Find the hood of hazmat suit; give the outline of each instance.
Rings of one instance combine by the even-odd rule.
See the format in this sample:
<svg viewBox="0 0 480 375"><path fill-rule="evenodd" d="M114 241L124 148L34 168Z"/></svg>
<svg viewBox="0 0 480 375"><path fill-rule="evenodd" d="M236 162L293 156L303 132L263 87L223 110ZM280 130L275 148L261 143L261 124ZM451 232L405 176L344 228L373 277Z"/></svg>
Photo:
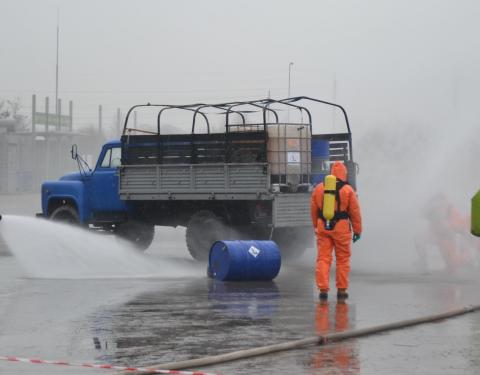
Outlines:
<svg viewBox="0 0 480 375"><path fill-rule="evenodd" d="M338 161L335 161L331 168L331 174L335 176L336 178L345 182L347 182L347 170L346 166L342 163Z"/></svg>

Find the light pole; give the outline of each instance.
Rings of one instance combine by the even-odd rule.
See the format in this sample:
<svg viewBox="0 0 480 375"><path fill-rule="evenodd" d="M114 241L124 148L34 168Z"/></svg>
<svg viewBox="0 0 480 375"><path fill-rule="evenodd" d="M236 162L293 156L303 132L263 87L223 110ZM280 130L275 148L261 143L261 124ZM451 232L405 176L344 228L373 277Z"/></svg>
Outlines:
<svg viewBox="0 0 480 375"><path fill-rule="evenodd" d="M55 112L58 117L59 112L58 103L58 83L59 69L58 65L59 53L59 11L57 7L57 17L56 44L56 71L55 92ZM57 116L57 120L59 124L59 121Z"/></svg>
<svg viewBox="0 0 480 375"><path fill-rule="evenodd" d="M291 89L291 69L294 64L295 63L291 62L289 63L288 78L288 97L290 97Z"/></svg>

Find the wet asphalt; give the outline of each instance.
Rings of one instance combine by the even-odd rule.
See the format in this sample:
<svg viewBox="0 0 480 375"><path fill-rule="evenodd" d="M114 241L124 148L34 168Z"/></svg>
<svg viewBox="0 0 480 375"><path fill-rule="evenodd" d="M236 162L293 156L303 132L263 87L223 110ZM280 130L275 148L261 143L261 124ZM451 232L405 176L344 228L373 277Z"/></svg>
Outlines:
<svg viewBox="0 0 480 375"><path fill-rule="evenodd" d="M308 337L314 335L360 328L442 312L480 302L478 269L452 276L440 270L429 274L373 272L357 272L353 269L349 299L344 303L337 302L333 292L327 303L320 304L314 284L314 250L310 249L299 261L285 264L275 282L223 282L213 281L198 273L190 277L157 277L153 278L60 280L28 278L15 258L11 256L0 256L0 356L30 357L134 366L145 366L218 354ZM478 374L480 370L480 313L472 313L460 317L407 329L351 340L322 347L313 346L281 353L195 369L226 374L376 374L380 373L397 374L413 373L430 374ZM168 257L179 264L192 264L182 242L182 230L164 232L157 228L155 247L147 251L146 256L156 260ZM70 374L109 373L104 370L4 362L0 361L0 374ZM1 251L5 252L5 245L0 242Z"/></svg>

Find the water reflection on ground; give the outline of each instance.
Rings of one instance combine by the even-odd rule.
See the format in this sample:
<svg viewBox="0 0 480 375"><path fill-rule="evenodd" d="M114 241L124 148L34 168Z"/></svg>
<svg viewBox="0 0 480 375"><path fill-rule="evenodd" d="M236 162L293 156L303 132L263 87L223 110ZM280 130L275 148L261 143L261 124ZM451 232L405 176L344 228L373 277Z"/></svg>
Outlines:
<svg viewBox="0 0 480 375"><path fill-rule="evenodd" d="M237 283L214 281L204 277L169 279L53 280L24 279L13 257L0 257L0 347L9 355L55 359L107 362L119 365L143 366L219 354L327 333L359 328L441 312L469 304L478 304L478 277L471 275L453 277L442 273L426 275L353 274L349 300L339 303L333 293L327 303L320 303L314 285L312 268L287 264L274 282L251 283L245 282ZM390 333L337 343L322 347L316 346L218 365L204 370L228 374L281 373L319 374L430 373L476 373L479 365L477 350L480 345L480 314L470 314L463 317ZM23 366L21 373L50 374L58 370ZM14 364L0 362L0 373L8 373L17 368ZM63 373L80 373L86 370L68 370ZM99 346L95 346L94 338L98 338Z"/></svg>
<svg viewBox="0 0 480 375"><path fill-rule="evenodd" d="M328 367L333 367L338 369L342 373L360 373L360 367L356 340L351 340L341 343L337 343L319 348L319 349L312 359L312 365L313 369L320 369ZM350 306L348 302L344 301L337 301L335 302L318 302L316 305L316 312L315 317L316 331L318 335L325 335L332 332L342 332L355 328L354 306Z"/></svg>

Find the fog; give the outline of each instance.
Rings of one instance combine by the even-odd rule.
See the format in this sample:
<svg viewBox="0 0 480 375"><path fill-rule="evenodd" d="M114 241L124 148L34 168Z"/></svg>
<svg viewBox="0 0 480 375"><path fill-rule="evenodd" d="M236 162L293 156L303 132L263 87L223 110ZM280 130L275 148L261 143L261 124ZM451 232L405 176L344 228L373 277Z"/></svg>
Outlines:
<svg viewBox="0 0 480 375"><path fill-rule="evenodd" d="M439 194L445 194L453 206L467 217L470 212L470 199L480 186L476 164L478 143L475 139L476 130L473 123L466 123L461 126L451 122L451 130L428 125L405 124L401 127L393 128L383 127L373 128L357 142L357 155L360 165L360 173L358 177L359 195L363 211L365 227L363 240L353 246L355 263L361 268L382 270L387 272L413 270L417 256L413 241L415 234L428 232L429 223L425 212L430 200ZM476 240L469 234L465 232L465 238L471 242L467 251L478 259L478 250L473 246ZM428 256L431 261L443 267L443 262L435 251L431 250Z"/></svg>
<svg viewBox="0 0 480 375"><path fill-rule="evenodd" d="M59 97L75 101L75 123L96 122L96 106L103 103L106 115L119 107L125 110L135 103L149 102L170 103L207 102L265 97L270 89L272 97L286 97L288 88L288 64L293 61L291 93L334 99L349 108L357 136L376 123L436 122L462 114L476 102L472 97L478 82L478 5L473 1L369 1L365 2L303 1L293 3L285 1L247 1L237 4L221 1L178 1L174 2L140 1L134 6L128 1L21 1L2 3L3 13L8 15L0 26L3 35L10 35L2 41L1 95L21 95L27 108L32 94L53 96L55 87L56 16L58 8L60 24Z"/></svg>
<svg viewBox="0 0 480 375"><path fill-rule="evenodd" d="M479 6L477 1L430 0L412 1L254 1L139 1L135 3L115 0L93 1L32 1L2 1L2 53L0 75L0 99L19 98L26 117L31 113L31 95L54 98L57 9L60 23L59 98L74 101L73 128L80 129L97 126L98 105L103 105L105 137L116 137L115 118L118 107L123 116L131 105L148 102L172 104L256 99L264 97L283 98L288 95L288 68L291 61L291 94L311 96L337 102L347 109L351 123L354 156L359 165L358 192L363 211L365 231L362 240L353 246L354 269L383 271L410 270L416 257L412 236L425 225L422 213L428 198L442 191L463 214L468 214L470 199L480 185L477 163L479 112L477 104L477 88L480 83ZM342 118L328 111L314 115L314 132L330 132L342 125ZM166 120L171 129L183 128L175 114Z"/></svg>

